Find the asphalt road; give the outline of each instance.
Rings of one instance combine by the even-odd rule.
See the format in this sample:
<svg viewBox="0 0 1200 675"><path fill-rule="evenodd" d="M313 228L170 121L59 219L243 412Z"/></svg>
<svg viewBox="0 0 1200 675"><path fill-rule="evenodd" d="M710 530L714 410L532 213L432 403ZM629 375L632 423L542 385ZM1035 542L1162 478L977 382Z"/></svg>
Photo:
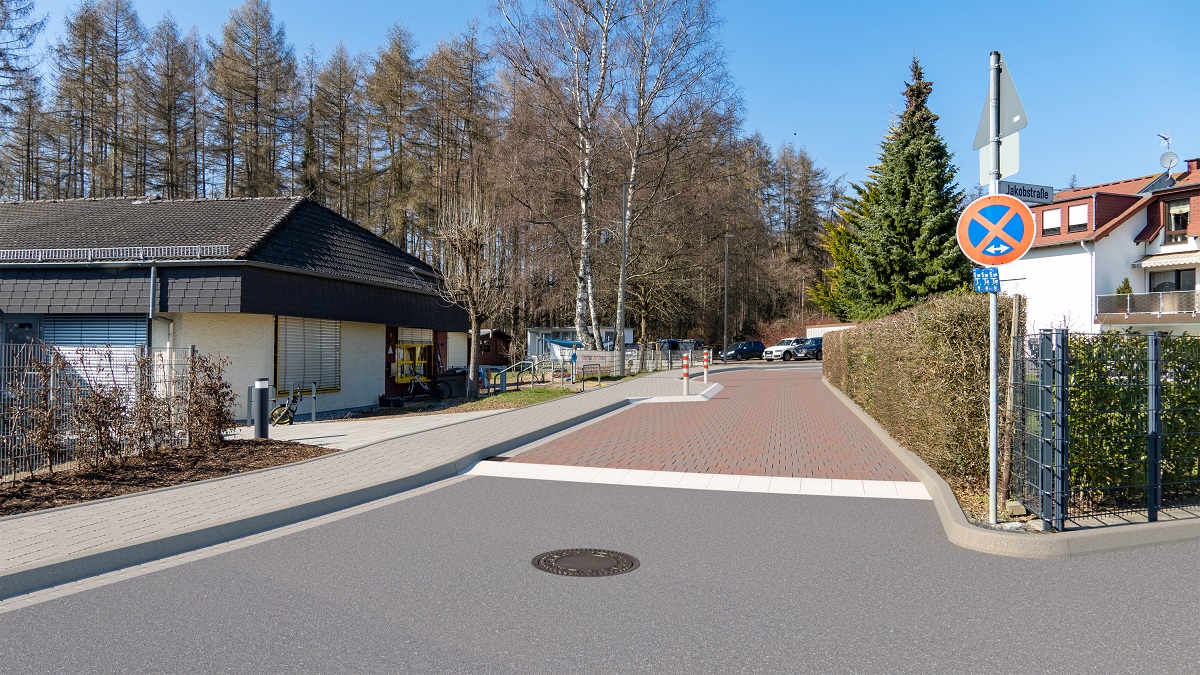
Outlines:
<svg viewBox="0 0 1200 675"><path fill-rule="evenodd" d="M1032 672L1195 671L1200 633L1200 543L1193 542L1058 561L1032 561L985 556L947 543L930 502L723 492L471 477L402 501L273 540L0 615L0 671L7 672L681 672ZM608 548L637 556L642 566L629 574L606 578L568 578L537 571L530 562L539 552L572 547Z"/></svg>

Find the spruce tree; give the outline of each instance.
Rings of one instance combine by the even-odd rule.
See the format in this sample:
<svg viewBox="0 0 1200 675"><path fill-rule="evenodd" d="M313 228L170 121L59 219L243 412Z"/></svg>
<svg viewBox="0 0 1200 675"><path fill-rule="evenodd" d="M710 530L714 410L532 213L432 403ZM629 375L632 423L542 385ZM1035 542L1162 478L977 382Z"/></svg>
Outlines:
<svg viewBox="0 0 1200 675"><path fill-rule="evenodd" d="M880 160L862 187L855 185L856 197L847 200L842 212L853 236L844 238L853 250L853 264L837 265L826 274L836 280L836 303L829 294L822 296L830 300L829 310L837 310L849 319L862 320L885 315L914 304L931 295L961 287L969 277L971 266L956 244L956 221L963 195L956 183L952 156L936 128L938 117L927 108L933 84L925 79L918 60L914 57L911 68L912 80L905 89L906 107L881 144Z"/></svg>

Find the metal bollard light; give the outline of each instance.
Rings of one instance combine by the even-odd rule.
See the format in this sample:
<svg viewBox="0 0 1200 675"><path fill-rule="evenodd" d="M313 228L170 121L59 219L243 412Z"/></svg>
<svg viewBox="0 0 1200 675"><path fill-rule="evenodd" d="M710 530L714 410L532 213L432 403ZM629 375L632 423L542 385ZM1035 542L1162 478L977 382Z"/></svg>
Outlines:
<svg viewBox="0 0 1200 675"><path fill-rule="evenodd" d="M254 404L253 408L254 426L254 438L269 438L268 402L269 382L268 378L257 378L254 384Z"/></svg>
<svg viewBox="0 0 1200 675"><path fill-rule="evenodd" d="M689 368L690 356L687 352L682 355L682 376L684 388L684 395L686 396L690 394L689 389Z"/></svg>

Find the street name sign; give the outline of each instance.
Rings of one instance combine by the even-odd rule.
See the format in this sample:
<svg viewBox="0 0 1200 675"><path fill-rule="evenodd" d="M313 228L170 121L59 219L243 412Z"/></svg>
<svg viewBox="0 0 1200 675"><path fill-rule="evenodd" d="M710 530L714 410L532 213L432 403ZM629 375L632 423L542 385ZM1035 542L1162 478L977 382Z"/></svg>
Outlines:
<svg viewBox="0 0 1200 675"><path fill-rule="evenodd" d="M1018 199L1026 203L1041 204L1049 204L1053 202L1054 192L1053 187L1049 186L1019 183L1000 180L999 185L999 194L1007 195Z"/></svg>
<svg viewBox="0 0 1200 675"><path fill-rule="evenodd" d="M968 205L959 220L957 228L957 240L963 252L971 261L983 266L997 266L1018 260L1028 251L1033 242L1035 228L1033 213L1021 200L1005 195L988 195L975 200Z"/></svg>
<svg viewBox="0 0 1200 675"><path fill-rule="evenodd" d="M1000 292L1000 288L999 269L995 267L972 268L974 291L984 293L996 293Z"/></svg>

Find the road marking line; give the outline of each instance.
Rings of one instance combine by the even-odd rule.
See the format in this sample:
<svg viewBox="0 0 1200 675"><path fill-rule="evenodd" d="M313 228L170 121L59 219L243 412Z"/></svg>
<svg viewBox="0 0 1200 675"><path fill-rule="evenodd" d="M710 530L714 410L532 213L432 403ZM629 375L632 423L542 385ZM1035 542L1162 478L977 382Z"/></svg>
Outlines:
<svg viewBox="0 0 1200 675"><path fill-rule="evenodd" d="M931 499L924 485L918 481L853 480L804 477L774 477L750 475L655 471L510 462L480 461L458 475L484 476L619 485L782 494L923 500Z"/></svg>

